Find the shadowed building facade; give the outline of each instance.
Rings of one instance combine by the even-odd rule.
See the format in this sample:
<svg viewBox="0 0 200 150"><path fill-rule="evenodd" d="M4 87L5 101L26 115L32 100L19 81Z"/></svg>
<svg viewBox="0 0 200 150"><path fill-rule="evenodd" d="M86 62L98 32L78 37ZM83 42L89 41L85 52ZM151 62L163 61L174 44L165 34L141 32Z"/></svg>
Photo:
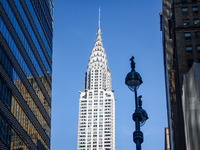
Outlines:
<svg viewBox="0 0 200 150"><path fill-rule="evenodd" d="M115 101L114 94L112 88L112 80L111 73L108 68L108 63L106 54L103 45L101 36L100 21L100 13L99 16L99 25L96 42L91 54L86 73L85 74L85 87L84 92L80 92L79 107L78 135L77 150L115 150Z"/></svg>
<svg viewBox="0 0 200 150"><path fill-rule="evenodd" d="M161 16L161 27L163 35L164 64L165 70L165 77L166 87L167 101L169 136L170 145L171 149L178 150L193 150L200 149L200 143L199 145L200 137L200 71L200 10L199 12L200 0L163 0L163 10Z"/></svg>
<svg viewBox="0 0 200 150"><path fill-rule="evenodd" d="M37 150L46 150L50 149L51 115L51 85L52 63L52 48L53 26L53 0L0 0L0 149L23 150L27 150L32 149Z"/></svg>

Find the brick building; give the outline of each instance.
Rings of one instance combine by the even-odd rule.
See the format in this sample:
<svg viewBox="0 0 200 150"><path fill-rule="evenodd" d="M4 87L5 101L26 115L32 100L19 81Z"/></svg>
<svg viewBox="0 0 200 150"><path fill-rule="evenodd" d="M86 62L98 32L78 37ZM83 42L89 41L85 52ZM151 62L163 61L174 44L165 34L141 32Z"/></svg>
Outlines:
<svg viewBox="0 0 200 150"><path fill-rule="evenodd" d="M200 112L200 107L194 107L199 105L199 94L200 88L199 80L200 76L199 72L200 52L200 6L200 0L163 0L163 10L161 14L161 28L163 35L163 44L164 58L165 74L166 88L169 132L171 149L178 150L190 150L199 149L200 134L198 124L199 126L199 121L198 117L200 117L199 110ZM189 118L194 118L192 120Z"/></svg>

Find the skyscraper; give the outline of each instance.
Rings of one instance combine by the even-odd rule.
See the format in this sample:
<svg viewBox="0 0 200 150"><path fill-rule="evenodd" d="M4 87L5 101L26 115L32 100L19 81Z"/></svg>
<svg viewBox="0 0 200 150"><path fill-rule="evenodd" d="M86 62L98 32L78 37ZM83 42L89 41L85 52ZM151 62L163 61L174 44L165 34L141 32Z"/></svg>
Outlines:
<svg viewBox="0 0 200 150"><path fill-rule="evenodd" d="M198 0L163 0L162 24L163 38L164 60L165 74L166 88L167 98L168 120L169 133L170 141L170 145L171 149L178 150L193 150L200 149L200 120L199 122L200 114L200 48L200 15L199 11L200 1Z"/></svg>
<svg viewBox="0 0 200 150"><path fill-rule="evenodd" d="M79 109L78 137L77 150L115 150L115 101L114 94L112 88L112 80L111 73L108 68L108 63L106 54L103 46L101 34L100 21L100 9L99 12L99 24L96 42L91 54L86 73L85 74L85 87L84 92L80 92Z"/></svg>
<svg viewBox="0 0 200 150"><path fill-rule="evenodd" d="M45 150L50 149L51 115L51 85L52 63L52 48L53 26L53 0L0 0L0 149L7 150L5 149L18 150L27 150L32 149L37 150Z"/></svg>

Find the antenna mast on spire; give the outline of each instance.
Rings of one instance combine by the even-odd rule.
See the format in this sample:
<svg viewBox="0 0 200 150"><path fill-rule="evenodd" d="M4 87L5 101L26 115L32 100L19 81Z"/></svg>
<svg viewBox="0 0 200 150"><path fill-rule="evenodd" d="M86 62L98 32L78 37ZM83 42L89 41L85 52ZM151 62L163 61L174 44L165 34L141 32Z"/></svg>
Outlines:
<svg viewBox="0 0 200 150"><path fill-rule="evenodd" d="M99 29L100 27L100 5L99 7Z"/></svg>

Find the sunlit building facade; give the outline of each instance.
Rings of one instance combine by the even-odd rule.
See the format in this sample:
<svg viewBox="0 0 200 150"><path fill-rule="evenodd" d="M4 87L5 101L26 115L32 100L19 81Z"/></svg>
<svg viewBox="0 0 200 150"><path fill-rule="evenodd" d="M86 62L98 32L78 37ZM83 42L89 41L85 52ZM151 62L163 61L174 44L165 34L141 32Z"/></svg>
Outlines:
<svg viewBox="0 0 200 150"><path fill-rule="evenodd" d="M0 149L7 150L27 150L32 149L37 150L46 150L50 149L51 116L51 85L52 63L52 48L53 26L53 7L54 5L53 0L0 0Z"/></svg>
<svg viewBox="0 0 200 150"><path fill-rule="evenodd" d="M85 87L84 92L80 92L79 107L78 135L77 150L115 150L115 101L114 94L112 88L112 80L111 73L108 68L108 63L106 54L103 45L101 36L100 21L100 16L99 19L99 25L96 42L91 54L86 73L85 74Z"/></svg>
<svg viewBox="0 0 200 150"><path fill-rule="evenodd" d="M166 90L167 96L168 124L169 145L171 150L195 150L200 149L200 143L199 145L200 137L200 71L200 6L200 0L163 0L163 10L161 16L161 27L163 35L164 62L165 72Z"/></svg>

